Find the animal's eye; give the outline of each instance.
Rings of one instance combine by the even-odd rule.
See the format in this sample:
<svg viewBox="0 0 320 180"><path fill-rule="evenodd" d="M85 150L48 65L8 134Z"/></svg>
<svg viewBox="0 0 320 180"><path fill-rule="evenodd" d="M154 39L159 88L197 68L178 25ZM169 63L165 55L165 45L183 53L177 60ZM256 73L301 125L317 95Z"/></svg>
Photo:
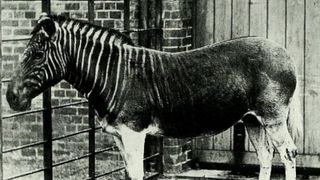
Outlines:
<svg viewBox="0 0 320 180"><path fill-rule="evenodd" d="M44 55L45 54L41 51L39 51L35 53L34 56L35 59L42 59Z"/></svg>

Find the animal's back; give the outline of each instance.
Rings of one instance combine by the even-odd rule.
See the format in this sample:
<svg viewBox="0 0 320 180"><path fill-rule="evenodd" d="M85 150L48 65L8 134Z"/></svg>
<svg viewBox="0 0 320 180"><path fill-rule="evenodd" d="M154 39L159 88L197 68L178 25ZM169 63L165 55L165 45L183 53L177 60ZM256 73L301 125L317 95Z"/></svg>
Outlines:
<svg viewBox="0 0 320 180"><path fill-rule="evenodd" d="M177 136L195 136L205 132L209 132L218 133L228 128L236 122L250 109L255 109L258 103L257 99L259 95L270 82L277 82L283 93L283 98L289 100L293 93L296 82L296 78L294 64L283 47L262 38L248 37L223 42L188 52L174 54L170 59L175 62L167 61L166 67L171 74L168 79L168 83L170 88L170 104L162 110L160 119L162 119L161 127L166 135ZM174 67L171 63L175 63Z"/></svg>

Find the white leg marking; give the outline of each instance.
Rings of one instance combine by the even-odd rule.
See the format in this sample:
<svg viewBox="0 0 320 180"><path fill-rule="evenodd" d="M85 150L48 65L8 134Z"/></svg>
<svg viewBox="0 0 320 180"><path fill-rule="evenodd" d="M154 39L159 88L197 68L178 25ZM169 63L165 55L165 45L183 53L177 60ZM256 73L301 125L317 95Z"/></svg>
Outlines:
<svg viewBox="0 0 320 180"><path fill-rule="evenodd" d="M140 132L136 132L132 130L125 126L121 126L119 129L119 133L121 137L116 137L114 138L120 150L126 165L126 169L130 178L133 180L142 180L144 175L143 157L144 155L144 147L146 134L145 131Z"/></svg>

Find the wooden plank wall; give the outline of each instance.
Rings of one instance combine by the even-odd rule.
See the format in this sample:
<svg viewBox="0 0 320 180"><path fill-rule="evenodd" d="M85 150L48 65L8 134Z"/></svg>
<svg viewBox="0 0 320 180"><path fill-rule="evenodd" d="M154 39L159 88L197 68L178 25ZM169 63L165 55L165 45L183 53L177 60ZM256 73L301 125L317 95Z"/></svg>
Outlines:
<svg viewBox="0 0 320 180"><path fill-rule="evenodd" d="M265 37L274 41L286 47L294 59L297 66L301 90L300 95L302 106L304 131L303 136L299 138L297 144L300 154L312 155L316 155L320 153L320 113L318 113L320 105L320 35L319 31L320 27L320 0L214 0L210 1L196 1L197 8L196 12L195 31L195 47L199 47L220 41L242 36L246 36L251 35ZM198 150L231 150L233 141L232 138L232 127L230 129L216 136L208 136L196 138L194 147ZM253 147L246 138L246 151L253 151Z"/></svg>

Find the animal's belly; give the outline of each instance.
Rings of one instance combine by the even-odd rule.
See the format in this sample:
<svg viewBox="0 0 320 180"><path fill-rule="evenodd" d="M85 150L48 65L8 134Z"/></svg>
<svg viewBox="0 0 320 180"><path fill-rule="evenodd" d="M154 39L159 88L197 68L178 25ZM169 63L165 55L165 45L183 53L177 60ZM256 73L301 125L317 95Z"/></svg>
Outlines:
<svg viewBox="0 0 320 180"><path fill-rule="evenodd" d="M235 111L225 111L215 112L213 111L209 112L203 111L199 113L195 112L193 113L173 112L159 118L157 126L161 135L165 136L178 138L193 137L198 136L205 133L217 134L231 127L235 123L241 119L242 113Z"/></svg>

